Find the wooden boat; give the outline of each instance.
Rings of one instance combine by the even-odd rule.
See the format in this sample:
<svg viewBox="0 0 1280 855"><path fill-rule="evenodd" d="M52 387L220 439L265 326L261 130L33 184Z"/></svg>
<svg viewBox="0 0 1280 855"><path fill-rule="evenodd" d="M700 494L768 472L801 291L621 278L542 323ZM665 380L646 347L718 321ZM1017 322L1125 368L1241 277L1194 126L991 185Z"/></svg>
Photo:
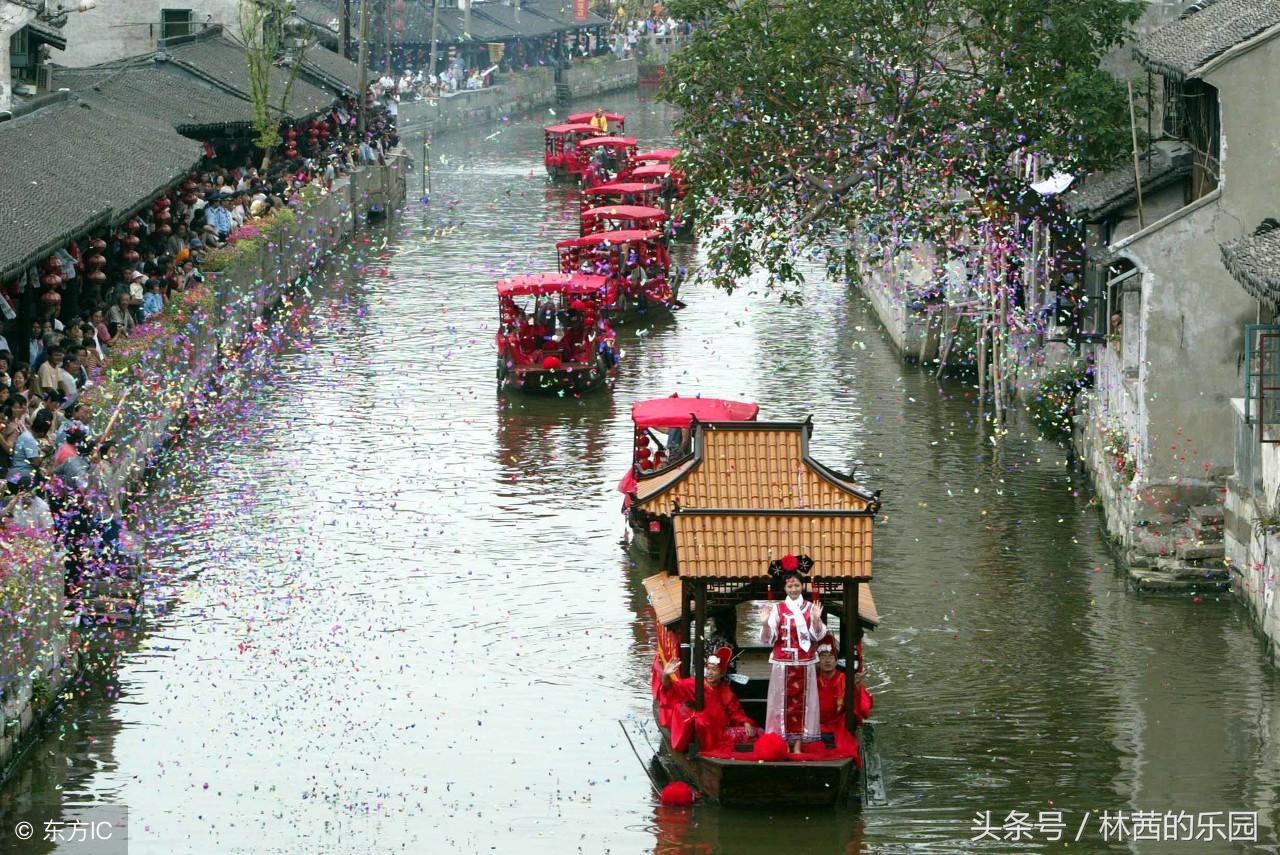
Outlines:
<svg viewBox="0 0 1280 855"><path fill-rule="evenodd" d="M650 207L658 207L660 184L649 182L612 182L583 189L581 193L581 210L585 211L612 204L625 205L636 205Z"/></svg>
<svg viewBox="0 0 1280 855"><path fill-rule="evenodd" d="M666 212L659 208L635 205L608 205L583 211L580 216L580 234L584 235L606 231L633 230L656 230L661 231L667 218Z"/></svg>
<svg viewBox="0 0 1280 855"><path fill-rule="evenodd" d="M620 113L605 111L604 115L608 121L610 133L625 131L625 115ZM567 117L566 121L570 123L589 123L594 117L595 113L592 111L572 114Z"/></svg>
<svg viewBox="0 0 1280 855"><path fill-rule="evenodd" d="M616 377L619 358L615 333L604 314L603 302L610 286L605 277L580 274L547 273L512 277L498 282L496 288L499 299L500 323L495 339L498 353L497 374L500 390L509 388L559 394L581 393L612 382Z"/></svg>
<svg viewBox="0 0 1280 855"><path fill-rule="evenodd" d="M606 276L608 283L604 307L614 318L622 318L633 309L643 312L651 308L677 309L683 305L678 299L678 284L670 276L670 257L661 232L650 229L597 232L560 241L556 244L561 272L567 274L575 272L594 273ZM653 273L646 273L647 278L640 280L634 275L637 267Z"/></svg>
<svg viewBox="0 0 1280 855"><path fill-rule="evenodd" d="M757 404L726 399L672 396L636 402L632 405L631 416L633 424L633 461L616 488L624 495L623 511L627 518L631 536L630 542L635 549L654 558L669 554L671 545L670 527L663 525L659 517L633 506L631 499L641 480L659 477L669 468L680 464L686 456L692 453L691 427L695 422L754 421L760 409Z"/></svg>
<svg viewBox="0 0 1280 855"><path fill-rule="evenodd" d="M602 135L595 127L584 123L553 124L544 128L544 165L548 174L553 177L579 177L584 173L589 161L589 155L578 148L579 144L586 139Z"/></svg>
<svg viewBox="0 0 1280 855"><path fill-rule="evenodd" d="M584 152L591 161L582 174L584 186L596 186L610 181L612 176L625 166L637 151L637 141L634 137L610 135L603 135L582 140L578 145L580 151ZM602 168L596 164L602 164Z"/></svg>
<svg viewBox="0 0 1280 855"><path fill-rule="evenodd" d="M770 560L786 555L807 555L813 562L808 599L820 599L825 621L837 635L845 668L844 726L851 735L860 733L853 700L864 668L860 644L864 631L880 623L870 594L872 525L880 506L878 495L812 459L807 451L812 422L729 422L693 423L693 453L639 481L631 499L671 527L672 541L668 570L643 580L655 617L658 640L653 683L656 699L664 667L679 657L682 673L693 676L695 710L702 706L709 622L736 652L737 671L729 680L747 715L763 726L771 650L738 631L738 606L778 596L767 570ZM695 743L687 750L677 750L659 704L654 704L663 740L659 758L669 775L692 784L706 800L728 805L775 808L849 805L860 801L866 780L854 755L830 751L816 742L812 753L788 754L784 760L754 758L751 744L705 751Z"/></svg>
<svg viewBox="0 0 1280 855"><path fill-rule="evenodd" d="M686 178L682 170L673 169L668 163L654 163L625 168L616 176L616 182L641 182L662 184L665 180L669 179L675 183L675 198L683 199L686 194Z"/></svg>

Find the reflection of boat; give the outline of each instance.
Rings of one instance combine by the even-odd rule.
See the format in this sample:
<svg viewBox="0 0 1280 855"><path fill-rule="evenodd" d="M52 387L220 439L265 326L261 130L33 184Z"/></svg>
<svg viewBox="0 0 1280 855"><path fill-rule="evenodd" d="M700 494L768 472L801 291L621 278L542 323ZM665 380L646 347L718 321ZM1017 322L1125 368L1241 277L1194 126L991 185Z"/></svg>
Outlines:
<svg viewBox="0 0 1280 855"><path fill-rule="evenodd" d="M617 486L624 497L623 510L627 517L632 536L632 544L640 551L654 558L665 556L671 546L670 523L658 515L652 514L632 503L632 499L641 484L664 476L669 468L681 465L683 458L692 453L690 428L693 422L754 421L760 411L757 404L723 399L698 397L690 398L673 396L636 402L632 407L634 434L632 464ZM663 432L661 439L655 432Z"/></svg>
<svg viewBox="0 0 1280 855"><path fill-rule="evenodd" d="M638 485L632 502L670 525L673 544L667 571L643 580L656 616L658 641L653 682L656 699L663 669L678 658L682 672L693 677L695 711L703 709L705 664L711 632L734 648L733 690L747 715L763 727L772 648L750 641L739 631L741 606L774 598L779 591L766 569L779 556L806 556L813 561L810 598L822 605L828 624L837 623L840 652L846 665L841 721L831 743L808 742L799 753L759 754L751 743L676 749L671 720L655 699L655 712L663 737L661 760L671 776L688 781L708 799L726 804L770 806L836 806L860 799L862 781L856 747L841 749L839 732L858 734L855 697L863 668L860 643L864 631L880 622L870 595L872 523L879 508L879 497L812 459L807 450L812 423L735 422L693 423L692 451Z"/></svg>

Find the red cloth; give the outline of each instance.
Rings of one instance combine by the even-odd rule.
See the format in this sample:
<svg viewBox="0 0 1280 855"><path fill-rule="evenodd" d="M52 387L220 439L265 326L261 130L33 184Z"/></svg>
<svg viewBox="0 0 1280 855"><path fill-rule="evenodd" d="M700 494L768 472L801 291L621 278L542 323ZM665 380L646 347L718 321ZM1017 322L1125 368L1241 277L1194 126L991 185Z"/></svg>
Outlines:
<svg viewBox="0 0 1280 855"><path fill-rule="evenodd" d="M756 725L745 712L729 684L723 681L715 686L705 682L704 709L696 713L692 707L696 686L694 678L685 678L678 681L662 683L659 688L659 723L665 717L671 732L673 750L686 751L696 734L701 753L724 748L732 749L737 735L729 729Z"/></svg>
<svg viewBox="0 0 1280 855"><path fill-rule="evenodd" d="M800 648L798 625L809 629L813 604L806 602L798 614L793 613L784 600L777 603L778 617L777 636L774 641L770 662L803 663L816 662L817 655L816 650L821 637L811 636L808 651Z"/></svg>

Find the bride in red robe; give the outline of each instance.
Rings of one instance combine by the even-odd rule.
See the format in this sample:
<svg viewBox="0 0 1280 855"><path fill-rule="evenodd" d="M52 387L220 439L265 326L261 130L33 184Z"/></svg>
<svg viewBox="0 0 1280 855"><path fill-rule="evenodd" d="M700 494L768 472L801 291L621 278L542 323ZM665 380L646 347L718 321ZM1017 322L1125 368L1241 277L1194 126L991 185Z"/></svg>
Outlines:
<svg viewBox="0 0 1280 855"><path fill-rule="evenodd" d="M820 740L820 709L816 678L817 644L828 632L820 616L820 606L806 601L803 595L804 575L814 564L807 556L788 555L770 564L770 574L782 579L786 598L765 608L760 642L773 647L770 657L771 673L767 699L765 730L783 737L797 753L802 741Z"/></svg>

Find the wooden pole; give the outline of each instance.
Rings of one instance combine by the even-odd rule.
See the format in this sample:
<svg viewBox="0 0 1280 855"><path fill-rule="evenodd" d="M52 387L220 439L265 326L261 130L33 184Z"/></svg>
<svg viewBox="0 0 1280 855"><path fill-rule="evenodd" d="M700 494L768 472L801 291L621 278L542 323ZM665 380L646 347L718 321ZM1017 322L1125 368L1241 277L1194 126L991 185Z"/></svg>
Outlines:
<svg viewBox="0 0 1280 855"><path fill-rule="evenodd" d="M706 596L706 580L699 579L695 583L696 587L695 620L695 641L693 653L694 659L693 666L694 670L695 688L694 709L701 712L704 708L705 700L705 691L704 686L706 653L705 646Z"/></svg>
<svg viewBox="0 0 1280 855"><path fill-rule="evenodd" d="M432 9L431 40L429 52L429 74L435 75L436 71L438 23L439 0L433 0Z"/></svg>
<svg viewBox="0 0 1280 855"><path fill-rule="evenodd" d="M856 725L854 710L855 688L857 677L857 672L854 653L855 649L854 644L858 624L858 586L856 582L846 579L843 584L843 595L841 629L841 655L845 662L845 678L844 705L847 727L850 733L855 733Z"/></svg>
<svg viewBox="0 0 1280 855"><path fill-rule="evenodd" d="M368 25L369 5L372 0L361 0L361 7L359 35L358 103L357 124L359 141L363 142L366 125L366 106L368 86L367 74L368 58Z"/></svg>
<svg viewBox="0 0 1280 855"><path fill-rule="evenodd" d="M1128 102L1131 125L1131 134L1136 197L1139 229L1144 228L1144 218L1140 168L1140 159L1136 129L1136 123L1133 93L1132 80L1127 81Z"/></svg>
<svg viewBox="0 0 1280 855"><path fill-rule="evenodd" d="M683 631L683 642L680 647L680 654L683 673L688 674L692 673L690 652L694 634L693 627L690 584L687 580L681 580L682 608L681 620Z"/></svg>
<svg viewBox="0 0 1280 855"><path fill-rule="evenodd" d="M339 51L340 55L347 59L351 59L350 52L350 0L341 0L340 4Z"/></svg>

